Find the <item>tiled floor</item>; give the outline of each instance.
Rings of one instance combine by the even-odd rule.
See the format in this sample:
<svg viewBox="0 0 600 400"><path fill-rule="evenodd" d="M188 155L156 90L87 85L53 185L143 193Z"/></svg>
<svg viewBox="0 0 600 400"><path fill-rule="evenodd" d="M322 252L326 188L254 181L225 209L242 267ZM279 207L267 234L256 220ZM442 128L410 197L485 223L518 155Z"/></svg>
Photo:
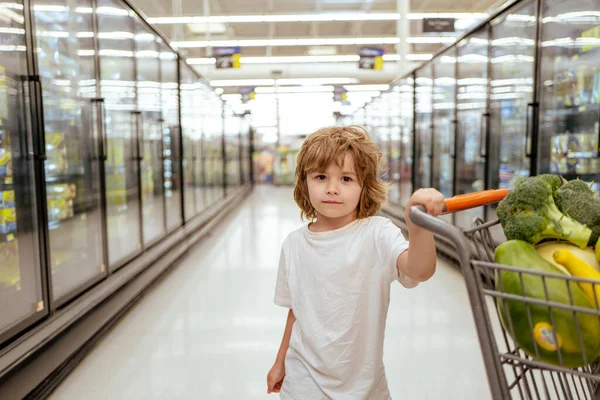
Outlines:
<svg viewBox="0 0 600 400"><path fill-rule="evenodd" d="M287 233L303 224L289 188L259 187L250 198L189 255L168 277L139 303L68 377L53 395L51 399L220 399L243 400L278 398L266 395L266 376L279 346L287 312L272 303L280 246ZM463 399L484 400L490 398L483 365L462 277L456 269L440 261L438 271L432 280L413 290L406 290L396 283L393 288L386 335L385 362L393 399Z"/></svg>

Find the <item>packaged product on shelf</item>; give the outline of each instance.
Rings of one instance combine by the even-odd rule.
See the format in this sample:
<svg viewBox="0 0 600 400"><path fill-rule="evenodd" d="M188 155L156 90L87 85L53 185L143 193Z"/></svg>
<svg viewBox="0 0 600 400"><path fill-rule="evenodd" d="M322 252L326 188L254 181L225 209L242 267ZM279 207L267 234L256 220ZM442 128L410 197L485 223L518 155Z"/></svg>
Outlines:
<svg viewBox="0 0 600 400"><path fill-rule="evenodd" d="M47 173L52 174L64 174L67 170L67 153L64 144L64 133L56 132L48 132L45 134L46 142L46 151L47 159L45 164Z"/></svg>
<svg viewBox="0 0 600 400"><path fill-rule="evenodd" d="M16 208L12 207L10 208L5 208L3 209L4 219L4 230L6 231L3 233L7 235L16 232L17 228Z"/></svg>
<svg viewBox="0 0 600 400"><path fill-rule="evenodd" d="M3 208L6 208L15 207L15 195L14 190L7 190L9 191L0 192L2 196L2 202Z"/></svg>
<svg viewBox="0 0 600 400"><path fill-rule="evenodd" d="M9 118L8 113L8 101L6 85L6 74L5 67L0 65L0 124L4 124L4 121Z"/></svg>
<svg viewBox="0 0 600 400"><path fill-rule="evenodd" d="M11 152L4 149L0 149L0 177L4 178L7 177L12 177L12 156Z"/></svg>
<svg viewBox="0 0 600 400"><path fill-rule="evenodd" d="M0 268L0 283L1 283L7 286L18 287L20 283L20 268L18 246L18 240L12 240L14 241L0 243L0 264L3 268Z"/></svg>

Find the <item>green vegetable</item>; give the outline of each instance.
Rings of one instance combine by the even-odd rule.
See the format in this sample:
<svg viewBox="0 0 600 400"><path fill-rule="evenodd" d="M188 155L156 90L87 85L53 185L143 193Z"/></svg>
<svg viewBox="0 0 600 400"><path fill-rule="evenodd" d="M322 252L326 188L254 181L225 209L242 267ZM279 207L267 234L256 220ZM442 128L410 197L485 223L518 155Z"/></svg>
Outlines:
<svg viewBox="0 0 600 400"><path fill-rule="evenodd" d="M562 182L559 177L551 175L544 175L535 177L528 177L519 181L514 188L498 205L497 213L507 239L520 240L535 244L545 239L556 239L568 241L582 248L586 247L592 233L590 229L562 213L554 203L553 194L558 191Z"/></svg>
<svg viewBox="0 0 600 400"><path fill-rule="evenodd" d="M560 211L591 229L592 234L588 242L588 246L594 246L600 237L600 199L594 199L594 193L586 183L580 180L573 180L566 183L559 188L555 197L555 203Z"/></svg>
<svg viewBox="0 0 600 400"><path fill-rule="evenodd" d="M531 357L555 365L560 365L559 350L563 365L568 368L576 368L592 362L600 356L600 322L597 316L578 312L576 318L573 311L565 310L527 303L520 300L510 300L499 298L497 302L498 309L504 329L523 350ZM556 278L544 278L540 276L503 270L496 270L495 283L497 291L535 299L594 309L595 306L576 283ZM539 272L565 275L561 270L539 256L534 246L524 241L510 240L497 247L495 255L495 263L524 268ZM578 334L577 325L581 333L581 342ZM574 302L570 302L569 290Z"/></svg>

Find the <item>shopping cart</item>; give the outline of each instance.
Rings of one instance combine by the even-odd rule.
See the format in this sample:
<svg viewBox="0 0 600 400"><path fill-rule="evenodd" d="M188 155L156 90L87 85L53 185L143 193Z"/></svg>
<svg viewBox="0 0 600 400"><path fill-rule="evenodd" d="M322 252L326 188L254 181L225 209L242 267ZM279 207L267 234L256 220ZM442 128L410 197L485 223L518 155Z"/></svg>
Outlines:
<svg viewBox="0 0 600 400"><path fill-rule="evenodd" d="M582 333L578 322L582 315L600 320L599 299L596 299L596 310L575 305L569 289L570 305L549 300L546 284L550 279L559 279L568 288L571 283L593 281L560 274L545 273L524 268L511 267L494 263L496 245L489 229L498 225L500 221L484 222L477 218L470 229L460 229L441 219L430 216L420 205L410 209L410 219L412 223L448 239L455 248L466 285L491 392L493 399L600 399L600 360L588 360L584 349L582 357L585 363L584 367L573 369L564 366L560 345L556 349L559 361L556 365L540 361L538 344L535 339L530 309L542 307L547 308L553 332L557 332L553 316L560 312L573 313L574 328L583 350ZM499 307L515 301L523 302L527 311L529 326L535 348L535 356L530 356L514 342L514 325L509 311L504 314L509 316L506 328L502 325ZM451 213L494 203L504 198L508 192L505 188L458 196L446 200L445 213ZM500 277L503 270L517 274L523 286L524 277L535 276L543 282L546 299L533 298L505 291Z"/></svg>

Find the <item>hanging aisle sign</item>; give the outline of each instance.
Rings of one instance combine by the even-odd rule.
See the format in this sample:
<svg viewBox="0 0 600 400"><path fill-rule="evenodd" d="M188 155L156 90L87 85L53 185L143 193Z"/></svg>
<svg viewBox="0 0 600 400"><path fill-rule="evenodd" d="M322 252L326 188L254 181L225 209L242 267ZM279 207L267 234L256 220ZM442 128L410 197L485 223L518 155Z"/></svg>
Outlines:
<svg viewBox="0 0 600 400"><path fill-rule="evenodd" d="M255 100L256 93L255 92L255 88L240 88L240 93L242 97L242 103L246 103L252 100Z"/></svg>
<svg viewBox="0 0 600 400"><path fill-rule="evenodd" d="M384 50L381 48L361 48L359 53L360 57L359 62L359 69L366 69L381 70L383 67L383 58Z"/></svg>
<svg viewBox="0 0 600 400"><path fill-rule="evenodd" d="M342 87L336 87L334 90L334 100L335 102L339 102L343 104L347 104L348 102L347 89L346 89Z"/></svg>
<svg viewBox="0 0 600 400"><path fill-rule="evenodd" d="M455 19L451 18L424 18L423 21L423 33L450 33L455 32Z"/></svg>
<svg viewBox="0 0 600 400"><path fill-rule="evenodd" d="M223 47L219 48L216 48L212 51L216 59L216 68L219 69L240 68L241 65L240 60L240 47Z"/></svg>

